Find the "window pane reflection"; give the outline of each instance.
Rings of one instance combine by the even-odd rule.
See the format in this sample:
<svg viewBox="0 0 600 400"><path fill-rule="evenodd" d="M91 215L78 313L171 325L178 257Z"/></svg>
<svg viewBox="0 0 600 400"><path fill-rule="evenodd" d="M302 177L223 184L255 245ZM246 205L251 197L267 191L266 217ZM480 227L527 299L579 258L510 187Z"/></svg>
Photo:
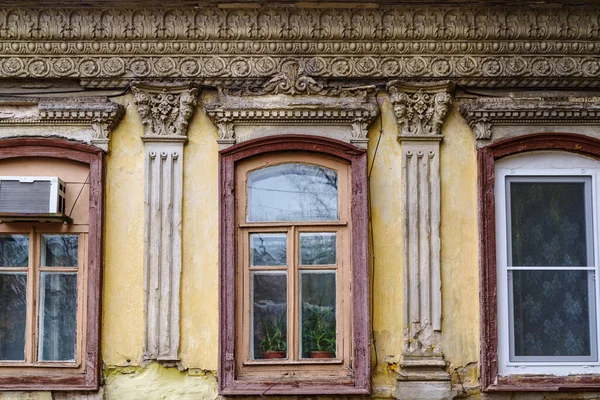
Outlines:
<svg viewBox="0 0 600 400"><path fill-rule="evenodd" d="M72 267L77 267L78 263L78 235L67 235L43 234L41 237L41 266Z"/></svg>
<svg viewBox="0 0 600 400"><path fill-rule="evenodd" d="M28 261L29 249L29 235L18 235L2 234L0 237L0 267L28 267L29 259Z"/></svg>
<svg viewBox="0 0 600 400"><path fill-rule="evenodd" d="M335 271L300 271L300 277L301 313L300 317L301 325L301 344L300 357L307 358L334 358L336 354L336 280Z"/></svg>
<svg viewBox="0 0 600 400"><path fill-rule="evenodd" d="M262 233L258 234L250 234L250 266L284 266L287 264L286 237L286 233L277 233L269 234Z"/></svg>
<svg viewBox="0 0 600 400"><path fill-rule="evenodd" d="M336 233L330 232L324 233L300 233L300 265L332 265L336 264Z"/></svg>
<svg viewBox="0 0 600 400"><path fill-rule="evenodd" d="M251 286L252 322L251 343L252 349L251 354L253 359L276 358L287 358L287 272L252 272L251 277Z"/></svg>
<svg viewBox="0 0 600 400"><path fill-rule="evenodd" d="M291 163L266 167L249 173L247 184L248 205L247 210L247 221L253 222L262 221L313 221L338 220L338 179L336 171L320 166L296 163Z"/></svg>
<svg viewBox="0 0 600 400"><path fill-rule="evenodd" d="M0 273L0 360L24 361L25 357L26 310L27 275L24 273Z"/></svg>
<svg viewBox="0 0 600 400"><path fill-rule="evenodd" d="M77 301L77 273L46 273L42 272L40 280L40 320L39 361L75 361Z"/></svg>

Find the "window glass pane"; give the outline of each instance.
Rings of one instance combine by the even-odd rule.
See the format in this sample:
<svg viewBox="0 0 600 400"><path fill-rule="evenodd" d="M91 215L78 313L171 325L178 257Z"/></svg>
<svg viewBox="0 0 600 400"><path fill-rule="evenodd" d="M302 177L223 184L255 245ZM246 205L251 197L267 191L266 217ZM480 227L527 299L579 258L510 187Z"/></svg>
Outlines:
<svg viewBox="0 0 600 400"><path fill-rule="evenodd" d="M592 216L586 216L585 193L585 182L516 182L510 182L511 234L512 266L586 266L592 264L588 257L586 226L586 220Z"/></svg>
<svg viewBox="0 0 600 400"><path fill-rule="evenodd" d="M300 317L301 325L301 341L300 358L334 358L336 354L336 278L335 271L300 271L300 295L301 313Z"/></svg>
<svg viewBox="0 0 600 400"><path fill-rule="evenodd" d="M77 273L54 273L42 272L40 277L39 324L40 328L39 349L39 361L75 361L76 335L77 305Z"/></svg>
<svg viewBox="0 0 600 400"><path fill-rule="evenodd" d="M324 233L300 233L300 265L332 265L336 264L336 233L332 232L328 232Z"/></svg>
<svg viewBox="0 0 600 400"><path fill-rule="evenodd" d="M247 221L313 221L338 220L338 180L336 171L320 166L296 163L289 163L267 167L250 172L248 176L247 187L248 204L247 209Z"/></svg>
<svg viewBox="0 0 600 400"><path fill-rule="evenodd" d="M41 237L41 266L72 267L77 267L78 263L78 235L69 235L43 234Z"/></svg>
<svg viewBox="0 0 600 400"><path fill-rule="evenodd" d="M251 250L250 255L250 266L283 266L287 265L286 237L286 233L275 233L271 234L261 233L259 234L250 234L250 246Z"/></svg>
<svg viewBox="0 0 600 400"><path fill-rule="evenodd" d="M253 359L278 358L287 358L287 272L252 272L251 277L251 302L252 306L251 337L251 355Z"/></svg>
<svg viewBox="0 0 600 400"><path fill-rule="evenodd" d="M0 267L28 267L29 243L29 235L18 235L2 234L0 237Z"/></svg>
<svg viewBox="0 0 600 400"><path fill-rule="evenodd" d="M514 352L516 356L590 356L592 352L591 345L590 329L590 315L595 315L595 311L590 312L590 295L593 299L592 271L539 271L512 271L511 293L513 308Z"/></svg>
<svg viewBox="0 0 600 400"><path fill-rule="evenodd" d="M26 310L27 274L23 273L0 273L0 360L6 360L23 361L25 357Z"/></svg>

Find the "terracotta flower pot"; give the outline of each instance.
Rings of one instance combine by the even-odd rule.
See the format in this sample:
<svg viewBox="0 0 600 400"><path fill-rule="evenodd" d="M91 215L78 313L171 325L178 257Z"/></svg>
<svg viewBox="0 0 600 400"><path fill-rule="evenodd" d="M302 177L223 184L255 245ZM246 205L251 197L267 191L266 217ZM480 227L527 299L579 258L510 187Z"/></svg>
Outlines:
<svg viewBox="0 0 600 400"><path fill-rule="evenodd" d="M316 358L323 359L334 358L335 355L334 352L330 351L310 351L310 358Z"/></svg>
<svg viewBox="0 0 600 400"><path fill-rule="evenodd" d="M286 358L288 352L284 351L264 351L266 352L262 352L263 359L281 359Z"/></svg>

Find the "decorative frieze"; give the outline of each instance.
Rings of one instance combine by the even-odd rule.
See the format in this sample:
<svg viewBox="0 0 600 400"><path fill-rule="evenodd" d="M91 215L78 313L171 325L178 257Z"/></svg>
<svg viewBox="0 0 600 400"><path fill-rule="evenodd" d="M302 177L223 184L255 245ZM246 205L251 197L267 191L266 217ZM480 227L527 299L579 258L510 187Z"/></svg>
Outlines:
<svg viewBox="0 0 600 400"><path fill-rule="evenodd" d="M591 5L583 7L510 7L474 5L468 8L451 5L417 6L413 5L381 6L377 8L341 7L332 8L273 7L230 7L202 6L172 9L167 7L113 8L106 4L96 8L86 7L68 8L58 4L53 8L0 8L1 40L48 40L61 41L80 40L121 42L125 40L206 41L235 40L258 40L262 41L297 40L358 40L362 41L377 40L395 41L422 40L430 41L455 40L489 41L498 40L511 40L514 48L522 41L537 39L600 41L599 19L600 9ZM21 18L10 18L16 14Z"/></svg>
<svg viewBox="0 0 600 400"><path fill-rule="evenodd" d="M180 77L194 79L199 84L223 86L238 80L259 80L261 85L275 93L316 93L321 91L321 78L390 79L400 76L408 78L451 79L462 85L486 86L600 87L600 6L531 7L447 6L383 5L377 8L317 8L287 7L227 8L204 6L173 9L165 8L0 8L0 78L79 78L87 86L126 85L130 80ZM287 70L290 59L298 61L298 73Z"/></svg>
<svg viewBox="0 0 600 400"><path fill-rule="evenodd" d="M399 138L402 148L402 210L404 233L403 241L404 281L404 314L405 332L403 368L398 377L399 381L449 381L449 375L444 371L445 363L443 358L441 329L442 313L441 289L440 240L440 167L439 160L442 124L452 101L450 94L451 86L448 82L429 83L417 86L397 81L388 83L388 91L399 125ZM437 390L445 396L450 384L435 384ZM406 386L399 384L398 392L405 395Z"/></svg>
<svg viewBox="0 0 600 400"><path fill-rule="evenodd" d="M81 98L45 98L41 99L5 98L0 103L0 136L14 136L14 126L20 126L18 132L20 136L60 136L68 139L86 142L98 146L107 152L111 132L116 126L126 112L122 105L111 102L106 97L83 97ZM11 126L10 130L4 133L3 125Z"/></svg>
<svg viewBox="0 0 600 400"><path fill-rule="evenodd" d="M178 360L180 337L180 291L182 243L183 150L187 136L187 127L196 105L198 91L194 88L180 88L171 90L164 88L145 88L133 87L134 100L143 123L146 167L145 196L144 280L145 300L145 336L144 355L145 359L172 362Z"/></svg>

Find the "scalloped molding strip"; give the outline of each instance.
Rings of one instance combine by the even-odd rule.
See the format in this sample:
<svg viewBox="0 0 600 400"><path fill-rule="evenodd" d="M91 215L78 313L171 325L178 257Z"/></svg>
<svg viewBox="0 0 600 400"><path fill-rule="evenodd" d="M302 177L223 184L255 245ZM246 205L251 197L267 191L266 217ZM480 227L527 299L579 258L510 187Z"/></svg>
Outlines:
<svg viewBox="0 0 600 400"><path fill-rule="evenodd" d="M68 99L43 99L37 100L9 99L0 101L0 125L48 126L48 132L43 136L60 136L74 140L83 140L107 151L111 132L125 114L125 109L122 105L111 102L106 98L100 97ZM69 130L56 129L56 127L67 125L88 125L93 129L93 133L88 137L74 137Z"/></svg>
<svg viewBox="0 0 600 400"><path fill-rule="evenodd" d="M284 64L292 58L298 62L312 91L320 90L315 78L348 78L365 79L398 77L452 79L463 85L508 86L548 86L599 87L600 81L600 8L595 6L550 8L433 6L429 7L389 6L376 9L341 8L286 8L224 9L216 7L173 9L114 9L86 8L54 9L0 8L0 77L79 78L88 86L122 86L124 81L139 78L188 78L215 85L236 84L240 81L256 79L264 84L286 69Z"/></svg>
<svg viewBox="0 0 600 400"><path fill-rule="evenodd" d="M493 138L493 126L502 124L521 125L546 123L557 124L581 124L600 123L600 98L583 98L567 100L563 98L559 99L546 98L542 99L501 99L466 101L459 107L460 112L467 121L477 139L487 141Z"/></svg>

